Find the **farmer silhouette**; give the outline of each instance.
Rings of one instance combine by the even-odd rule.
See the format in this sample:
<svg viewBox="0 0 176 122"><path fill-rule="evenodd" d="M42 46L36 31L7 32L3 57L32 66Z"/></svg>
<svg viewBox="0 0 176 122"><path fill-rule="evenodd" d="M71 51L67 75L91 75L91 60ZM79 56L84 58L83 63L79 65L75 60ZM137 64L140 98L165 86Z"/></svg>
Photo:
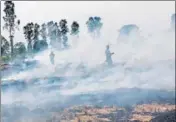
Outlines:
<svg viewBox="0 0 176 122"><path fill-rule="evenodd" d="M51 51L50 56L49 54L51 64L55 65L54 64L54 60L55 54L54 55L53 51Z"/></svg>
<svg viewBox="0 0 176 122"><path fill-rule="evenodd" d="M106 61L109 66L112 66L113 64L112 57L111 56L115 53L111 53L109 48L109 44L108 46L107 44L105 53L106 57Z"/></svg>

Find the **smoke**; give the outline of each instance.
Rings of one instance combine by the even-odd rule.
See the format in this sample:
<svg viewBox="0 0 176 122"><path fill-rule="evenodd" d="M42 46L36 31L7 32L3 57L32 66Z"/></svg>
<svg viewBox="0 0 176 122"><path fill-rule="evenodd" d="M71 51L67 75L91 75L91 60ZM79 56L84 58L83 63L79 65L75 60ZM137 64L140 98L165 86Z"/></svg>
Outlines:
<svg viewBox="0 0 176 122"><path fill-rule="evenodd" d="M101 33L101 37L97 39L92 39L88 33L83 28L80 32L79 38L76 41L73 37L69 36L69 42L70 48L62 51L51 49L49 49L41 53L36 55L33 59L38 61L40 63L34 68L14 74L2 80L20 80L22 79L28 82L35 78L42 78L38 82L38 84L31 85L23 91L19 91L15 89L11 89L7 91L2 91L1 98L1 103L6 106L12 106L19 103L25 106L31 110L38 108L44 108L56 106L63 106L88 102L89 103L96 103L96 101L90 101L95 97L91 98L94 94L96 99L107 103L112 103L117 100L115 96L108 100L101 94L113 93L117 90L123 88L133 88L161 90L166 90L165 92L176 89L175 88L175 30L171 31L166 28L167 24L160 23L165 26L162 26L158 29L154 29L146 24L146 25L140 28L140 36L138 37L132 35L124 41L120 40L117 40L118 34L118 29L114 26L116 22L110 21L106 18L102 20L104 24ZM122 104L125 100L128 103L135 103L147 98L156 92L142 92L139 94L132 92L125 97L126 93L118 94L118 103ZM114 67L108 67L105 63L105 50L108 43L111 51L115 53L112 57L114 63ZM55 54L55 64L51 65L49 58L49 55L52 50ZM52 83L48 81L50 77L64 77L67 79L63 81L56 80ZM156 95L162 95L166 98L171 96L171 98L176 96L161 92ZM88 96L87 100L80 100L83 95ZM43 78L47 78L44 81ZM84 23L83 21L79 23Z"/></svg>
<svg viewBox="0 0 176 122"><path fill-rule="evenodd" d="M116 35L114 35L114 40L109 41L105 39L104 34L98 39L93 39L87 34L82 34L79 39L77 43L73 43L71 38L69 42L71 46L70 49L62 51L51 49L41 53L34 57L35 60L39 61L40 64L36 67L27 71L24 71L9 77L9 79L22 79L29 80L33 78L45 78L57 76L58 77L72 77L72 79L59 84L62 86L61 89L57 89L58 92L63 95L70 95L94 92L99 92L107 90L115 90L119 88L145 88L160 89L169 90L174 89L175 81L174 83L175 71L174 67L175 65L175 41L174 32L167 31L163 32L162 31L155 34L155 33L151 36L145 38L140 32L141 36L138 38L136 38L131 35L129 40L124 42L115 39ZM112 57L114 64L114 66L110 68L106 66L105 61L105 48L107 44L110 44L110 50L116 54ZM50 50L54 50L55 56L55 64L54 66L50 64L49 56ZM46 83L41 84L43 87L47 85ZM105 27L102 31L106 31ZM32 86L31 91L34 91Z"/></svg>

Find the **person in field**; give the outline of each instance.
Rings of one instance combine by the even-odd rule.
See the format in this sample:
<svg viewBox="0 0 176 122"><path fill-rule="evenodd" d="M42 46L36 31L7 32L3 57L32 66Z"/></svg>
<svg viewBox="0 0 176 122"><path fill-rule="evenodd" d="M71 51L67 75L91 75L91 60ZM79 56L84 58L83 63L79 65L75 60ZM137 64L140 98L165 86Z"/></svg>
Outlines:
<svg viewBox="0 0 176 122"><path fill-rule="evenodd" d="M51 64L55 65L54 64L54 60L55 54L54 55L53 51L51 51L50 56L50 60Z"/></svg>
<svg viewBox="0 0 176 122"><path fill-rule="evenodd" d="M109 48L109 44L108 46L107 44L105 53L106 57L106 63L110 66L112 66L113 65L112 56L114 53L111 53Z"/></svg>

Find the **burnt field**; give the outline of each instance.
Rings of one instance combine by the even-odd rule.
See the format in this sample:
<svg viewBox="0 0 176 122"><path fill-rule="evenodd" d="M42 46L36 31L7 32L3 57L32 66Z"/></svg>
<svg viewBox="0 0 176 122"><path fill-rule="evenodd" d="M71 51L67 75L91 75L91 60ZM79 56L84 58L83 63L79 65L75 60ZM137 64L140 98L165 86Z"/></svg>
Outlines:
<svg viewBox="0 0 176 122"><path fill-rule="evenodd" d="M51 78L39 79L31 79L30 82L24 82L24 80L18 81L8 81L8 84L2 83L2 91L3 96L2 105L2 114L3 122L17 122L15 120L20 120L20 122L24 122L20 119L25 118L34 118L33 122L40 121L45 122L49 118L51 119L53 113L56 113L58 117L62 115L66 116L66 120L70 122L71 120L67 119L71 116L76 114L74 109L69 111L69 115L62 113L66 110L75 106L80 106L80 105L84 106L91 105L94 109L98 108L102 108L104 112L104 106L117 106L126 109L127 113L122 112L124 113L117 116L122 116L119 118L127 117L131 122L130 117L135 118L144 118L150 115L151 117L146 118L151 118L154 114L146 114L146 113L138 115L139 113L137 109L141 110L139 107L135 110L133 106L140 105L151 104L155 103L163 105L175 105L175 92L173 91L160 90L135 88L120 88L113 90L106 90L99 92L93 92L74 94L66 94L63 92L67 87L63 86L64 82L72 80L70 78L56 77ZM98 115L107 118L110 116L102 114ZM111 122L117 122L119 121L112 120L110 119ZM82 114L80 118L86 118ZM131 111L136 110L136 113ZM73 83L73 87L75 87ZM82 108L79 109L82 110ZM74 119L74 117L71 118ZM43 118L43 120L40 119Z"/></svg>

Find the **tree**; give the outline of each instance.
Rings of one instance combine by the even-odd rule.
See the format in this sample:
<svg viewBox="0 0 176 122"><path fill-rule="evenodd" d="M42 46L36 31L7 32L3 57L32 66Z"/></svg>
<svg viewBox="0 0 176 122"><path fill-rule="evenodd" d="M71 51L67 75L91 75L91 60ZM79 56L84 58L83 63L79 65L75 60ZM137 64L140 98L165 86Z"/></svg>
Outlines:
<svg viewBox="0 0 176 122"><path fill-rule="evenodd" d="M99 37L100 35L100 31L102 27L103 23L102 25L101 18L96 16L94 17L89 17L88 21L86 23L88 30L88 31L93 37L94 38L95 37Z"/></svg>
<svg viewBox="0 0 176 122"><path fill-rule="evenodd" d="M127 25L121 26L123 27L119 30L120 34L127 35L128 35L133 31L137 31L139 29L137 25L133 24L131 24Z"/></svg>
<svg viewBox="0 0 176 122"><path fill-rule="evenodd" d="M1 35L1 55L4 56L8 55L9 54L9 50L10 46L9 42Z"/></svg>
<svg viewBox="0 0 176 122"><path fill-rule="evenodd" d="M48 45L46 41L44 40L38 40L34 42L33 49L35 53L37 53L44 50L48 48Z"/></svg>
<svg viewBox="0 0 176 122"><path fill-rule="evenodd" d="M47 27L45 23L41 25L41 27L40 34L43 40L47 41Z"/></svg>
<svg viewBox="0 0 176 122"><path fill-rule="evenodd" d="M34 25L34 31L33 29L34 37L33 38L34 42L33 46L33 50L35 53L43 50L47 48L48 46L46 39L46 26L44 23L42 26L42 30L40 30L40 25L36 23ZM39 40L40 31L41 33L42 31L41 35L43 39L44 40Z"/></svg>
<svg viewBox="0 0 176 122"><path fill-rule="evenodd" d="M69 32L67 24L67 20L66 19L62 19L59 23L60 30L63 43L63 45L66 49L68 47L68 43L67 45L68 40L67 33Z"/></svg>
<svg viewBox="0 0 176 122"><path fill-rule="evenodd" d="M78 44L79 32L79 26L78 22L74 21L73 22L71 26L71 33L70 33L72 41L74 42L72 46L76 46Z"/></svg>
<svg viewBox="0 0 176 122"><path fill-rule="evenodd" d="M88 30L89 33L93 33L94 32L95 24L94 26L94 21L93 17L89 17L88 21L86 23Z"/></svg>
<svg viewBox="0 0 176 122"><path fill-rule="evenodd" d="M27 23L27 25L23 27L24 34L26 39L27 39L28 44L27 49L30 54L32 51L32 42L34 35L34 29L33 31L34 27L34 25L31 21L31 23Z"/></svg>
<svg viewBox="0 0 176 122"><path fill-rule="evenodd" d="M35 53L43 50L47 48L48 46L46 39L46 30L45 25L43 25L43 29L42 31L44 32L41 32L40 27L40 25L36 23L35 24L31 22L32 23L27 23L25 27L24 25L24 33L25 37L27 40L28 44L27 49L29 53L32 53L34 51ZM39 40L40 31L42 34L43 40Z"/></svg>
<svg viewBox="0 0 176 122"><path fill-rule="evenodd" d="M55 41L59 42L55 45L58 46L59 49L61 49L61 40L62 42L61 35L62 37L61 33L61 29L60 31L59 27L57 23L56 28L56 38L57 40Z"/></svg>
<svg viewBox="0 0 176 122"><path fill-rule="evenodd" d="M119 35L118 39L123 40L129 39L128 38L131 34L136 36L139 35L139 27L137 25L133 24L130 24L122 26L120 30L119 31Z"/></svg>
<svg viewBox="0 0 176 122"><path fill-rule="evenodd" d="M50 44L53 48L54 47L57 39L56 32L57 27L57 23L52 21L51 21L47 23L48 34L50 42Z"/></svg>
<svg viewBox="0 0 176 122"><path fill-rule="evenodd" d="M56 22L51 21L47 23L48 34L50 41L51 46L56 48L60 48L61 46L61 31L60 30L57 22Z"/></svg>
<svg viewBox="0 0 176 122"><path fill-rule="evenodd" d="M15 56L17 56L24 57L26 53L26 48L24 43L23 42L19 42L15 44L14 47L14 52Z"/></svg>
<svg viewBox="0 0 176 122"><path fill-rule="evenodd" d="M102 21L101 23L101 18L96 16L95 18L94 16L95 29L96 36L99 37L100 35L100 31L103 25Z"/></svg>
<svg viewBox="0 0 176 122"><path fill-rule="evenodd" d="M19 20L15 23L16 16L15 13L15 9L14 11L15 7L15 4L11 1L6 1L4 2L5 8L4 7L5 16L3 18L5 22L5 24L3 28L4 29L8 30L9 34L10 41L11 53L11 57L13 57L13 39L15 31L15 29L18 29L18 25L20 24L20 20Z"/></svg>
<svg viewBox="0 0 176 122"><path fill-rule="evenodd" d="M52 45L53 45L53 47L58 48L58 46L60 45L61 42L61 34L60 33L59 27L57 22L54 23L53 25L53 29L51 33L52 33L52 36L53 37L51 41L52 41ZM59 44L59 45L58 45Z"/></svg>
<svg viewBox="0 0 176 122"><path fill-rule="evenodd" d="M74 21L71 26L71 35L78 35L79 31L79 24L75 21Z"/></svg>
<svg viewBox="0 0 176 122"><path fill-rule="evenodd" d="M47 23L48 34L50 41L53 40L53 35L54 23L55 22L51 21Z"/></svg>
<svg viewBox="0 0 176 122"><path fill-rule="evenodd" d="M35 22L34 27L33 34L34 32L33 40L35 41L39 40L38 36L39 38L39 33L40 25L36 23Z"/></svg>

